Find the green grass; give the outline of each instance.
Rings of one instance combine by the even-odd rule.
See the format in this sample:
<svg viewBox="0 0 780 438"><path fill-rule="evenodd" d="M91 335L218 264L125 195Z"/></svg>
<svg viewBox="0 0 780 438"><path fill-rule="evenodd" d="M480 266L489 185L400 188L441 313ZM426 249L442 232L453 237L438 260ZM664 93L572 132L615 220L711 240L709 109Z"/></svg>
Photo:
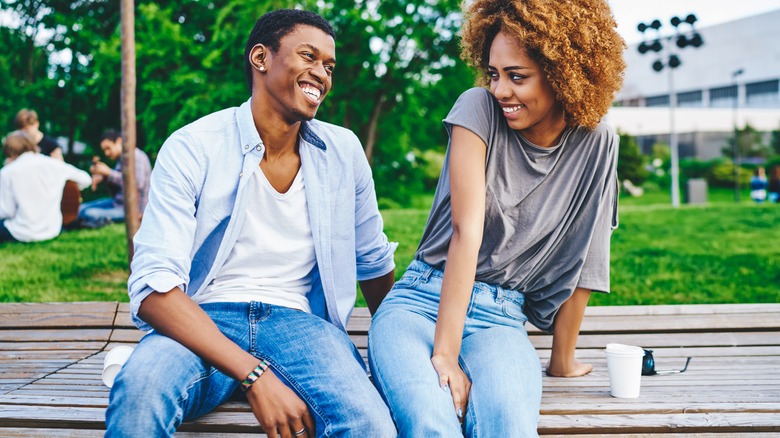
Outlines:
<svg viewBox="0 0 780 438"><path fill-rule="evenodd" d="M710 203L704 206L682 206L676 209L669 206L668 194L650 194L642 198L621 198L620 223L612 238L611 267L612 294L593 294L591 305L741 303L780 302L780 205L755 205L744 195L743 202L735 204L730 191L713 191L710 195ZM126 301L126 251L123 225L113 225L100 230L68 231L52 241L33 244L0 244L0 302L117 300ZM412 259L427 218L428 208L383 210L386 232L390 240L399 242L396 258L396 277L400 276ZM360 296L358 305L365 305Z"/></svg>
<svg viewBox="0 0 780 438"><path fill-rule="evenodd" d="M50 241L35 243L0 243L0 302L92 301L127 301L126 283L127 277L127 255L124 224L116 224L97 230L84 230L64 232L57 238Z"/></svg>

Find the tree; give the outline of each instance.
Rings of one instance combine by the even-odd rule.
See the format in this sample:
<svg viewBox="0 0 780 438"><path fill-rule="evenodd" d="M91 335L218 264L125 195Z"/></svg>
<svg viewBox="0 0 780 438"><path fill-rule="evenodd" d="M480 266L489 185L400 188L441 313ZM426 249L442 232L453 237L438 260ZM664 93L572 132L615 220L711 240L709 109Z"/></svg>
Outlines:
<svg viewBox="0 0 780 438"><path fill-rule="evenodd" d="M36 68L39 64L40 59L36 55L36 39L41 31L44 27L42 22L45 16L49 14L50 10L43 0L0 0L0 6L4 10L14 12L15 18L19 21L18 26L19 31L18 35L22 43L20 53L24 61L22 67L19 71L22 71L23 84L28 85L33 83L36 78L36 73L39 73Z"/></svg>
<svg viewBox="0 0 780 438"><path fill-rule="evenodd" d="M0 27L0 83L4 89L0 95L0 125L2 132L0 136L14 129L13 120L16 113L22 108L39 108L46 99L46 96L50 96L55 87L55 83L45 76L32 83L26 82L24 75L19 75L28 65L25 37L22 30L5 27ZM36 65L46 65L49 53L45 47L36 46L32 56ZM45 114L40 114L42 120L48 120Z"/></svg>
<svg viewBox="0 0 780 438"><path fill-rule="evenodd" d="M356 131L363 144L369 161L373 162L380 139L385 132L398 131L398 125L382 130L382 122L386 114L399 106L408 106L409 98L423 89L435 86L444 75L452 71L458 57L458 48L455 36L460 24L459 2L455 0L413 0L409 1L393 0L370 2L355 0L335 0L319 12L334 25L337 33L338 62L330 102L325 105L326 119Z"/></svg>
<svg viewBox="0 0 780 438"><path fill-rule="evenodd" d="M137 74L137 145L154 158L164 140L176 129L211 112L240 104L249 97L243 70L243 51L247 35L258 17L269 10L284 7L302 7L318 11L335 26L338 60L332 89L316 117L354 130L361 140L374 170L379 194L403 201L406 195L397 192L400 180L409 191L421 190L422 154L431 147L443 153L447 138L441 123L459 94L473 84L473 73L459 60L456 33L461 19L458 0L336 0L324 1L244 0L213 0L208 2L177 0L151 0L135 5L135 39ZM35 46L45 74L35 74L36 80L50 87L36 94L27 88L12 100L16 103L30 101L56 133L96 146L102 130L119 127L121 64L118 2L107 0L47 0L38 20L51 37ZM0 78L4 62L19 64L21 57L8 55L0 47ZM0 0L6 9L20 2L42 5L41 0ZM17 37L16 48L24 42Z"/></svg>
<svg viewBox="0 0 780 438"><path fill-rule="evenodd" d="M776 155L780 155L780 128L777 129L772 131L770 143L770 148L772 152Z"/></svg>
<svg viewBox="0 0 780 438"><path fill-rule="evenodd" d="M135 176L136 118L135 92L136 88L134 14L134 0L121 0L121 35L122 57L121 114L123 139L121 160L122 165L123 187L128 188L136 188L137 184ZM137 190L124 190L124 205L128 260L128 264L131 264L134 253L133 238L139 227L140 223L138 204L139 200Z"/></svg>
<svg viewBox="0 0 780 438"><path fill-rule="evenodd" d="M620 134L618 161L617 169L619 181L629 180L634 184L639 186L647 179L648 173L644 166L644 159L641 154L635 137L625 134Z"/></svg>
<svg viewBox="0 0 780 438"><path fill-rule="evenodd" d="M763 143L762 134L749 124L746 124L745 127L736 131L737 145L737 150L740 158L767 158L769 154L769 149ZM734 137L731 137L726 146L721 149L724 156L732 157L733 153L733 145Z"/></svg>

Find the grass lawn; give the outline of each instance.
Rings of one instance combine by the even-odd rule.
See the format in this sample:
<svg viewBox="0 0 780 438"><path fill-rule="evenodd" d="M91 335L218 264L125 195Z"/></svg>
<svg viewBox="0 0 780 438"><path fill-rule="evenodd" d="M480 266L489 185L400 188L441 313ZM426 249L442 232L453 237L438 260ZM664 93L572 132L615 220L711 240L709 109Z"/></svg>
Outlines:
<svg viewBox="0 0 780 438"><path fill-rule="evenodd" d="M741 204L735 204L729 191L714 191L710 196L711 203L704 206L683 206L675 210L668 205L668 194L649 194L642 198L621 198L620 225L613 235L611 258L612 294L593 294L591 305L739 303L780 302L780 204L754 205L745 195ZM126 252L123 225L113 225L100 230L70 231L51 241L33 244L0 244L0 302L109 300L126 301ZM390 240L399 242L396 258L398 278L412 259L428 214L428 209L383 210L386 232Z"/></svg>

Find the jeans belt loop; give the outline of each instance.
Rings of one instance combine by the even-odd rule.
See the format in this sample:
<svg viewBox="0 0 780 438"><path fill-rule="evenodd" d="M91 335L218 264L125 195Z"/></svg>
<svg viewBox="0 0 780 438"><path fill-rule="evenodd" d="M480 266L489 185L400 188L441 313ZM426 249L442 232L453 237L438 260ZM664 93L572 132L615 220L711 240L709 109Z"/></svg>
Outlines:
<svg viewBox="0 0 780 438"><path fill-rule="evenodd" d="M424 271L420 273L420 280L424 282L427 282L431 276L436 270L437 269L431 266L426 263L423 263L425 267Z"/></svg>

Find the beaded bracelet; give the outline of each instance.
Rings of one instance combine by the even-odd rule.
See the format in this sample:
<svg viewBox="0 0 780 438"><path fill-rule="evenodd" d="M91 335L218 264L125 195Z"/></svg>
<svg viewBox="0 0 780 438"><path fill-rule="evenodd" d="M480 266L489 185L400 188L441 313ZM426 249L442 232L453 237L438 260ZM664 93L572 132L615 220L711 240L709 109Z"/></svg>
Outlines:
<svg viewBox="0 0 780 438"><path fill-rule="evenodd" d="M241 382L242 388L244 392L248 391L253 383L266 371L269 365L265 360L262 360L258 366L251 372L243 382Z"/></svg>

